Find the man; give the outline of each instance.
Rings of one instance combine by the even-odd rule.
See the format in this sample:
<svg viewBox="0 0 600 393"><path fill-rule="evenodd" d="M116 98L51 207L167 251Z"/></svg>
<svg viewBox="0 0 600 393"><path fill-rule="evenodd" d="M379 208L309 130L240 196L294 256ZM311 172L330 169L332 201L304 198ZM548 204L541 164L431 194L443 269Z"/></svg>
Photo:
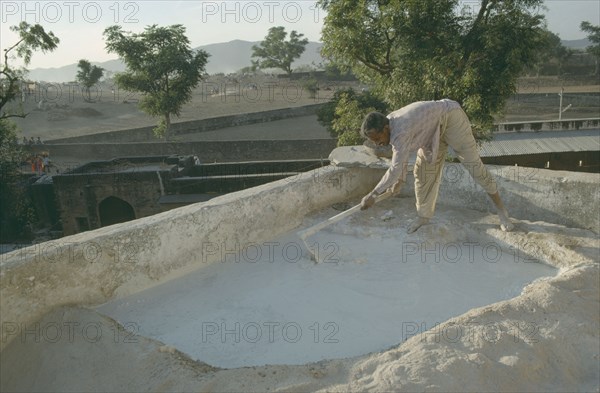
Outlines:
<svg viewBox="0 0 600 393"><path fill-rule="evenodd" d="M434 213L444 163L448 146L452 147L462 164L466 166L469 172L482 188L487 192L497 209L502 231L511 231L514 227L499 195L495 181L480 159L468 117L457 102L447 99L437 101L423 101L413 103L389 114L387 117L378 112L371 112L365 117L361 130L362 135L381 146L391 144L393 153L390 167L374 189L361 200L362 210L372 207L375 201L375 197L390 188L396 194L406 180L408 158L411 151L418 151L414 168L417 217L408 229L408 233L414 232L423 225L427 224Z"/></svg>

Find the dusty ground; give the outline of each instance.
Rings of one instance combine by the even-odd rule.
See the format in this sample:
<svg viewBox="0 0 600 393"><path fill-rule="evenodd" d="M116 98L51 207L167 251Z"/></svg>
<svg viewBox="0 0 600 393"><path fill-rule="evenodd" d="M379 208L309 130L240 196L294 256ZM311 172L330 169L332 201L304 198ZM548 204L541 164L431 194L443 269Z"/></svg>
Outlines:
<svg viewBox="0 0 600 393"><path fill-rule="evenodd" d="M39 137L44 140L95 133L114 130L156 125L156 120L141 111L138 106L139 97L138 93L131 93L115 91L112 85L103 85L92 103L85 102L80 91L69 85L48 85L31 95L25 97L23 109L30 114L24 119L14 118L26 138ZM173 122L184 121L244 113L255 112L321 103L329 100L335 90L350 86L359 87L358 83L342 82L323 82L319 84L320 89L313 98L304 86L303 82L269 77L243 78L213 78L199 85L194 91L192 100L183 107L179 117L173 117ZM38 103L43 99L43 104Z"/></svg>
<svg viewBox="0 0 600 393"><path fill-rule="evenodd" d="M560 79L556 77L525 77L518 80L517 90L520 95L515 97L507 102L504 113L497 116L496 122L505 122L547 120L558 120L560 104L560 94L562 88L563 99L562 110L571 105L562 115L562 119L595 118L600 117L600 87L599 80L592 77L576 79ZM596 97L589 96L594 93Z"/></svg>
<svg viewBox="0 0 600 393"><path fill-rule="evenodd" d="M29 115L24 119L14 118L21 130L21 138L39 137L44 140L115 130L156 125L156 121L138 108L139 94L119 91L109 84L102 85L92 95L94 103L85 102L81 90L76 86L54 84L42 86L30 95L24 96L23 108ZM336 90L351 86L358 89L362 87L358 82L319 82L319 91L312 98L302 82L265 76L261 77L212 77L195 89L192 101L184 106L179 117L173 118L173 122L307 105L326 102ZM498 117L497 121L542 120L557 119L559 103L558 94L563 86L565 95L563 108L572 103L572 107L564 114L564 118L599 117L597 101L579 97L578 93L600 93L600 84L579 84L575 81L561 81L555 78L522 78L518 84L518 92L525 94L547 94L547 98L515 99L508 102L505 114Z"/></svg>

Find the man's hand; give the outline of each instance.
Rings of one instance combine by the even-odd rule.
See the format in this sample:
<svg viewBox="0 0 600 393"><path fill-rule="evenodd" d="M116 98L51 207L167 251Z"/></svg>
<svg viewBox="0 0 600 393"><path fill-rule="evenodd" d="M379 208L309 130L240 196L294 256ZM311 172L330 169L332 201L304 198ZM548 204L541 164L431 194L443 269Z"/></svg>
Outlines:
<svg viewBox="0 0 600 393"><path fill-rule="evenodd" d="M365 210L371 207L375 202L375 196L371 193L369 193L362 199L361 204L361 210Z"/></svg>

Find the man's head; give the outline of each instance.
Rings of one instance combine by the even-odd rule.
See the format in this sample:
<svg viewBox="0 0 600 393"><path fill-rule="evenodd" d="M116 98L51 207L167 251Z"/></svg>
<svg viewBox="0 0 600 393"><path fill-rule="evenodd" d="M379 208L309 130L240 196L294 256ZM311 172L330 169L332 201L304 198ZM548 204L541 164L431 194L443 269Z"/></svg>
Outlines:
<svg viewBox="0 0 600 393"><path fill-rule="evenodd" d="M381 113L377 112L371 112L366 115L361 128L361 134L375 143L380 146L388 145L390 141L390 134L389 119Z"/></svg>

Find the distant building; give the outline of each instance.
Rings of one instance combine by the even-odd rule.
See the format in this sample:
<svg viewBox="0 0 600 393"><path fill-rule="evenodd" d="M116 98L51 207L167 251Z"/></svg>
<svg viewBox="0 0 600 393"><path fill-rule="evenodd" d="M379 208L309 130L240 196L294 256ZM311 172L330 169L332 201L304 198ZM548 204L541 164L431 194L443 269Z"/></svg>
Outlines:
<svg viewBox="0 0 600 393"><path fill-rule="evenodd" d="M130 157L89 163L62 174L41 178L34 186L33 196L39 216L48 226L56 227L55 221L60 220L64 236L148 216L192 203L206 201L217 196L278 180L327 165L328 161L316 160L264 161L199 164L196 156L159 156L155 157Z"/></svg>

